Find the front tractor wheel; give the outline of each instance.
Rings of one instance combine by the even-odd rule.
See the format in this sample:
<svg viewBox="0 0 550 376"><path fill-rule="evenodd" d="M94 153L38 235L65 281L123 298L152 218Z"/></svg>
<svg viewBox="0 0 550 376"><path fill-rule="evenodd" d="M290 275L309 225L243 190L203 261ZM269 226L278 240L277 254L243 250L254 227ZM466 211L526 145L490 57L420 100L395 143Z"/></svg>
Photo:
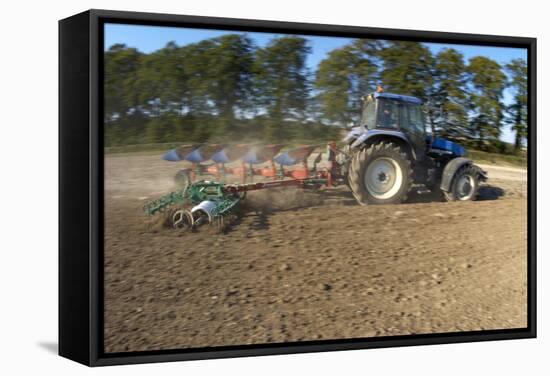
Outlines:
<svg viewBox="0 0 550 376"><path fill-rule="evenodd" d="M454 175L450 186L449 191L443 191L444 194L447 201L462 201L475 200L479 186L479 174L478 170L474 165L469 164L460 168Z"/></svg>
<svg viewBox="0 0 550 376"><path fill-rule="evenodd" d="M399 203L405 200L412 184L412 170L410 161L406 153L396 144L389 142L382 142L371 145L355 154L349 168L348 178L348 182L354 196L360 204L386 204Z"/></svg>

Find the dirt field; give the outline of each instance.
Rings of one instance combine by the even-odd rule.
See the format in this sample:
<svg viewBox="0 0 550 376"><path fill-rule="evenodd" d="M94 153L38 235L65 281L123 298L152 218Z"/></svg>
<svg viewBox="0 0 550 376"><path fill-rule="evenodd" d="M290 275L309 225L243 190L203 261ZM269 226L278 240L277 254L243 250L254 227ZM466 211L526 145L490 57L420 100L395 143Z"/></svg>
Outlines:
<svg viewBox="0 0 550 376"><path fill-rule="evenodd" d="M421 196L412 198L412 204L360 207L344 188L316 193L296 191L254 193L249 195L246 213L225 235L204 228L195 233L184 233L155 226L148 228L146 218L141 208L144 203L173 189L173 175L184 165L160 160L159 156L110 155L106 157L105 297L105 352L116 352L364 337L525 327L527 323L526 301L527 277L527 226L526 173L520 169L485 166L491 180L480 190L480 200L476 202L452 203L435 202Z"/></svg>

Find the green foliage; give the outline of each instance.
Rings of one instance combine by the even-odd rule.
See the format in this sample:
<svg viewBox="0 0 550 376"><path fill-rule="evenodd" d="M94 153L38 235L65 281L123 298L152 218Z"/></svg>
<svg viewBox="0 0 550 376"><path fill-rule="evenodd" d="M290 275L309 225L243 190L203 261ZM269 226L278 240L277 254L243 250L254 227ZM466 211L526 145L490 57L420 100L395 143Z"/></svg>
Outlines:
<svg viewBox="0 0 550 376"><path fill-rule="evenodd" d="M433 106L441 112L433 119L436 130L443 135L442 136L457 140L464 139L469 140L473 138L472 131L469 126L467 110L468 106L467 81L466 67L464 61L463 55L454 49L444 49L435 56L434 73L434 83L431 96Z"/></svg>
<svg viewBox="0 0 550 376"><path fill-rule="evenodd" d="M498 139L502 126L508 123L516 133L515 152L519 153L527 134L527 68L525 60L513 60L503 68L494 61L485 57L473 57L466 66L462 54L453 49L444 49L434 57L426 46L418 42L388 41L357 39L347 45L329 52L314 73L307 70L306 59L311 50L306 39L298 36L287 36L274 39L261 49L245 34L228 34L179 47L174 41L148 55L122 44L114 45L105 52L105 146L111 148L133 145L145 145L184 142L256 141L267 142L325 141L339 139L343 128L358 121L361 109L361 97L373 91L379 83L386 91L418 97L433 106L428 113L429 123L443 136L489 151L511 153L510 147ZM514 103L507 107L502 104L502 93L507 86L513 91Z"/></svg>
<svg viewBox="0 0 550 376"><path fill-rule="evenodd" d="M528 94L527 71L527 65L524 59L515 59L506 65L506 70L511 78L509 84L514 90L514 101L507 109L509 117L506 122L510 124L515 132L515 140L514 147L516 152L520 151L523 144L523 140L527 137L527 108Z"/></svg>
<svg viewBox="0 0 550 376"><path fill-rule="evenodd" d="M105 122L105 146L111 146L145 143L145 135L149 118L139 113L134 112L125 116L120 117L113 121Z"/></svg>
<svg viewBox="0 0 550 376"><path fill-rule="evenodd" d="M486 57L478 56L471 59L467 68L470 78L470 83L472 87L470 94L471 109L474 113L471 120L471 125L476 137L478 146L482 150L487 149L487 145L497 142L501 132L504 105L502 103L502 99L503 91L506 86L506 77L498 63Z"/></svg>
<svg viewBox="0 0 550 376"><path fill-rule="evenodd" d="M175 43L170 42L163 48L153 53L142 56L135 80L128 84L127 95L131 104L140 112L153 116L158 116L162 113L168 111L174 111L177 107L182 97L182 88L185 87L185 73L180 63L181 59L180 50Z"/></svg>
<svg viewBox="0 0 550 376"><path fill-rule="evenodd" d="M254 75L254 88L255 104L260 108L264 109L268 116L264 121L265 137L270 140L281 141L288 139L290 130L280 124L286 120L304 120L309 98L309 85L305 60L311 50L304 38L291 36L293 37L283 37L272 40L267 46L256 51L253 71Z"/></svg>
<svg viewBox="0 0 550 376"><path fill-rule="evenodd" d="M125 115L134 105L128 96L129 92L128 88L132 86L133 82L139 76L137 72L140 66L143 55L134 48L129 48L123 44L114 44L109 50L105 52L104 76L105 84L104 88L105 106L105 121L110 121L116 116L120 117Z"/></svg>
<svg viewBox="0 0 550 376"><path fill-rule="evenodd" d="M316 73L315 87L319 92L317 99L322 107L322 116L330 123L345 126L358 120L360 114L358 110L361 106L361 97L375 89L376 85L375 77L377 69L369 53L357 43L331 51L326 59L321 62Z"/></svg>
<svg viewBox="0 0 550 376"><path fill-rule="evenodd" d="M428 101L433 82L433 69L434 59L429 49L420 43L416 42L394 41L388 43L386 47L381 50L379 54L383 62L383 70L381 74L382 85L386 91L418 97L425 101Z"/></svg>
<svg viewBox="0 0 550 376"><path fill-rule="evenodd" d="M202 42L198 52L191 53L192 59L187 61L187 68L192 78L188 85L191 97L188 103L195 103L190 108L190 113L199 114L216 115L218 122L215 132L220 135L225 135L231 132L236 119L236 112L247 110L252 93L252 82L253 44L248 37L236 35L226 35L221 37ZM196 92L192 88L199 88Z"/></svg>

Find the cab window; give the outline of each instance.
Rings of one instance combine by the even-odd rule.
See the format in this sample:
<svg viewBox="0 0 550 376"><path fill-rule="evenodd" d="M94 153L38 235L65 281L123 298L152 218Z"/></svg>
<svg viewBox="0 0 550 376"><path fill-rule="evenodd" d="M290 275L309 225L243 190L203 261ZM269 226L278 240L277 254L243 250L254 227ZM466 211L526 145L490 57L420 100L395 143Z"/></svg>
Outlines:
<svg viewBox="0 0 550 376"><path fill-rule="evenodd" d="M382 100L378 101L378 106L377 127L384 128L398 128L398 107L395 101Z"/></svg>
<svg viewBox="0 0 550 376"><path fill-rule="evenodd" d="M423 116L422 110L419 106L411 105L405 105L405 104L401 106L401 124L402 128L415 133L424 134L425 132Z"/></svg>
<svg viewBox="0 0 550 376"><path fill-rule="evenodd" d="M373 98L369 96L364 102L362 117L361 121L361 125L369 129L371 129L375 127L375 116L376 118L375 102L371 99Z"/></svg>

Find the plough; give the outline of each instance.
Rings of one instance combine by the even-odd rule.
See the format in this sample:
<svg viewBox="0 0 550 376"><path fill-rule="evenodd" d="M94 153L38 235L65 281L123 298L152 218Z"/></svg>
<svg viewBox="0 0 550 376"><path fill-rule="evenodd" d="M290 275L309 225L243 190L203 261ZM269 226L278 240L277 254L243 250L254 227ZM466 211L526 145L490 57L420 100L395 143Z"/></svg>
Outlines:
<svg viewBox="0 0 550 376"><path fill-rule="evenodd" d="M318 170L317 165L321 159L322 152L317 156L313 169L308 169L307 159L318 146L304 145L282 153L278 153L284 145L268 145L264 147L242 145L183 145L166 153L164 159L170 161L187 161L193 165L190 169L182 170L175 176L180 188L146 204L143 208L148 215L163 213L172 227L182 229L192 229L205 224L214 224L220 229L225 228L225 219L232 214L249 191L278 188L291 187L306 189L316 189L334 184L329 169ZM241 176L243 183L225 183L221 181L195 180L198 175L212 175L219 179L225 179L228 174ZM259 182L244 182L257 175L272 179ZM237 167L229 167L225 165L238 159L240 154L241 165ZM302 163L302 167L294 170L285 170L284 166L290 166ZM269 163L271 168L258 168L253 165ZM208 165L202 164L207 158L215 162Z"/></svg>
<svg viewBox="0 0 550 376"><path fill-rule="evenodd" d="M234 212L249 191L287 187L316 189L347 184L359 204L391 204L405 201L409 193L414 189L418 192L441 192L445 200L475 200L480 181L487 179L487 174L466 157L466 150L460 145L427 133L420 99L409 96L385 93L380 89L364 98L360 123L350 130L339 146L334 142L327 143L325 166L320 167L323 151L319 151L310 168L308 161L313 152L322 145L302 145L285 151L282 144L261 145L253 144L186 144L164 153L164 159L173 162L184 161L191 164L190 168L179 171L175 178L179 184L179 189L144 205L144 211L149 215L165 213L172 227L191 229L207 223L214 223L223 229L226 218ZM230 175L240 177L240 183L230 183L226 180ZM214 180L196 179L203 175L213 176ZM263 177L263 182L253 182L256 176Z"/></svg>
<svg viewBox="0 0 550 376"><path fill-rule="evenodd" d="M319 145L301 145L291 150L281 153L284 144L276 144L261 146L250 144L229 145L225 144L196 144L192 145L183 145L167 152L163 158L168 161L186 161L191 163L191 167L181 172L189 175L192 181L199 175L213 175L217 181L225 181L226 175L233 175L240 176L243 184L255 176L260 176L274 179L281 179L288 177L299 179L305 179L311 174L308 165L308 158ZM291 170L285 170L284 166L293 166L301 163L302 168L295 168ZM322 151L314 161L314 169L321 160ZM237 162L238 166L229 167L226 165ZM265 165L258 169L257 165ZM209 164L203 163L211 160Z"/></svg>

